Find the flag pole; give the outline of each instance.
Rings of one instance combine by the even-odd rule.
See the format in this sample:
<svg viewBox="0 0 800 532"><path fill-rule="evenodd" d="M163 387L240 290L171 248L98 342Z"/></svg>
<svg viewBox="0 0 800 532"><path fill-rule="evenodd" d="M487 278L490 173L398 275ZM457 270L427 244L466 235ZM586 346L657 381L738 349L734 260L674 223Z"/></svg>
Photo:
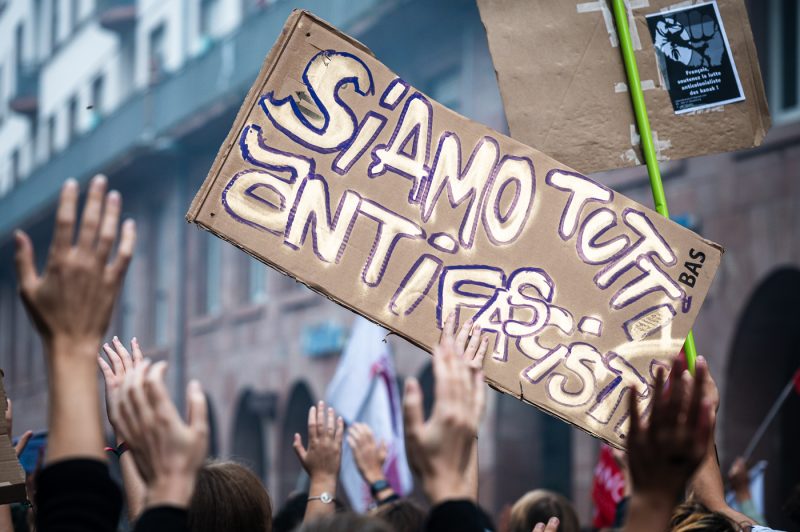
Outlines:
<svg viewBox="0 0 800 532"><path fill-rule="evenodd" d="M748 461L758 444L790 394L793 388L798 388L800 391L800 367L784 388L753 436L748 444L743 456L745 461Z"/></svg>
<svg viewBox="0 0 800 532"><path fill-rule="evenodd" d="M630 33L628 22L628 15L624 0L611 0L628 82L628 88L630 93L649 177L656 211L664 217L669 217L668 207L658 163L651 129ZM687 335L684 345L684 351L689 371L694 374L697 354L692 330Z"/></svg>

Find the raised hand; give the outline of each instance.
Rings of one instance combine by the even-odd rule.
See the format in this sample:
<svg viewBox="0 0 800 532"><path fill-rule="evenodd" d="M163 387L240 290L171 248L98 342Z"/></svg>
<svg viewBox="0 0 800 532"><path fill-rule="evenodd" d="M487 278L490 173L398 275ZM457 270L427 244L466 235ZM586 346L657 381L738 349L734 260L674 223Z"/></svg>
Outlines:
<svg viewBox="0 0 800 532"><path fill-rule="evenodd" d="M372 431L368 425L361 423L354 423L348 430L347 440L352 451L358 469L366 483L370 485L380 480L385 480L383 468L388 452L388 448L385 442L381 442L379 446L374 438Z"/></svg>
<svg viewBox="0 0 800 532"><path fill-rule="evenodd" d="M126 374L121 390L112 397L112 409L120 434L129 445L139 472L147 487L147 506L170 505L185 508L190 501L198 471L206 458L208 443L208 419L206 398L198 381L191 381L186 390L187 422L183 421L171 399L164 381L164 376L167 366L164 361L151 365L149 361L145 361Z"/></svg>
<svg viewBox="0 0 800 532"><path fill-rule="evenodd" d="M75 226L77 220L78 186L74 180L68 180L63 186L57 211L55 228L47 262L40 276L36 271L33 248L29 237L19 229L15 234L16 246L15 260L22 299L47 348L49 356L54 356L54 348L67 346L62 355L71 357L94 355L111 317L113 306L134 250L136 232L133 220L127 220L122 226L122 231L116 256L109 262L117 236L121 209L121 195L115 191L106 194L106 177L98 176L91 182L76 241Z"/></svg>
<svg viewBox="0 0 800 532"><path fill-rule="evenodd" d="M424 421L422 389L416 379L409 378L406 382L403 410L407 453L411 467L421 478L424 491L434 505L449 499L475 499L474 488L469 480L471 463L479 425L485 407L485 387L482 374L458 355L454 338L447 336L434 348L433 365L435 384L435 401L430 419Z"/></svg>
<svg viewBox="0 0 800 532"><path fill-rule="evenodd" d="M116 433L116 421L112 415L111 405L114 394L118 393L121 388L127 373L138 367L144 360L137 338L131 339L131 352L128 351L118 337L114 336L112 340L113 347L107 343L103 344L103 349L108 359L108 363L102 356L98 356L98 363L104 378L105 387L106 407L109 420Z"/></svg>
<svg viewBox="0 0 800 532"><path fill-rule="evenodd" d="M464 322L456 334L455 326L456 318L455 312L451 312L444 323L439 343L442 344L446 338L452 340L453 345L456 355L465 360L469 366L475 369L481 369L488 347L488 336L481 334L481 328L470 319Z"/></svg>
<svg viewBox="0 0 800 532"><path fill-rule="evenodd" d="M649 420L646 424L641 420L635 391L631 388L630 399L630 430L628 440L628 460L633 487L631 510L626 528L631 530L664 528L675 505L682 496L688 483L706 455L711 435L711 402L704 397L707 367L703 364L697 364L695 377L690 384L681 378L682 362L678 358L673 364L670 391L665 391L665 379L663 370L659 369L654 387ZM691 391L685 389L688 384Z"/></svg>
<svg viewBox="0 0 800 532"><path fill-rule="evenodd" d="M325 514L332 513L336 509L332 503L336 493L337 481L341 460L342 444L344 433L344 423L341 417L337 417L333 408L326 408L324 401L320 401L317 406L312 406L309 411L308 422L308 448L304 447L300 434L294 434L293 447L303 467L310 477L309 500L304 519L306 522Z"/></svg>
<svg viewBox="0 0 800 532"><path fill-rule="evenodd" d="M67 180L61 190L52 242L46 264L41 274L37 272L31 240L23 231L15 232L16 247L15 260L21 298L42 339L48 367L48 424L49 430L47 463L78 457L105 460L104 447L95 365L97 353L134 250L136 235L134 222L129 220L123 223L116 254L112 259L112 248L117 240L122 200L117 191L106 194L106 177L98 176L92 180L77 233L75 238L78 210L78 186L75 180Z"/></svg>
<svg viewBox="0 0 800 532"><path fill-rule="evenodd" d="M546 524L541 522L536 524L532 530L532 532L557 532L560 522L557 517L551 517Z"/></svg>

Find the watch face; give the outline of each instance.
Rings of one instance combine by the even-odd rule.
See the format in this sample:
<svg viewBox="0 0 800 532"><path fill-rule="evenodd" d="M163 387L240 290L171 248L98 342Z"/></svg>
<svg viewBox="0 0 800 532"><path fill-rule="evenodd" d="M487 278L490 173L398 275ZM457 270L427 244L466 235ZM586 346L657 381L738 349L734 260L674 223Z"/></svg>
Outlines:
<svg viewBox="0 0 800 532"><path fill-rule="evenodd" d="M328 504L332 502L333 498L331 494L327 492L323 492L320 496L320 501L323 503Z"/></svg>

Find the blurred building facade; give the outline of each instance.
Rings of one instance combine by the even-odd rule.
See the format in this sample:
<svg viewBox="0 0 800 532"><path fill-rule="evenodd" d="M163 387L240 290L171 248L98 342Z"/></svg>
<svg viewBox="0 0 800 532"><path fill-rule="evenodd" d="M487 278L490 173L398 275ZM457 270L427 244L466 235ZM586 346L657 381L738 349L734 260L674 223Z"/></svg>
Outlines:
<svg viewBox="0 0 800 532"><path fill-rule="evenodd" d="M13 229L22 227L34 237L40 262L45 257L59 185L69 176L85 184L93 174L103 171L125 199L124 212L137 220L141 239L110 332L126 340L136 335L151 357L168 360L176 401L188 378L199 378L206 387L213 417L212 448L216 455L242 458L264 479L277 505L297 486L300 470L291 448L291 434L304 431L307 408L324 394L354 315L182 220L263 60L292 8L305 7L364 42L390 68L438 101L475 120L504 132L507 128L481 21L473 0L309 0L301 4L285 0L0 0L0 356L9 395L15 400L15 427L42 428L46 422L45 370L37 340L17 299L11 256ZM695 329L700 351L708 357L724 398L717 435L723 464L740 452L776 395L799 364L800 264L800 54L798 0L751 1L749 5L775 125L764 146L751 151L667 163L663 168L671 210L687 225L727 248L722 268ZM481 439L482 502L494 512L532 487L549 487L572 497L588 523L592 474L598 444L593 439L512 399L493 392ZM779 525L779 506L800 471L800 400L794 397L755 454L773 462L768 472L769 517ZM428 356L404 341L391 337L400 376L417 375L427 387L432 383ZM644 168L604 173L595 177L637 200L651 204Z"/></svg>

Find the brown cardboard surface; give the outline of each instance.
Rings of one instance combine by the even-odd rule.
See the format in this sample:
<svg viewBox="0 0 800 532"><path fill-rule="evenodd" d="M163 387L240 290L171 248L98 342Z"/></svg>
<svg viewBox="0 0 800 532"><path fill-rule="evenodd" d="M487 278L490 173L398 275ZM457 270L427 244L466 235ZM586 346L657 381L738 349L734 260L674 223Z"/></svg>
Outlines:
<svg viewBox="0 0 800 532"><path fill-rule="evenodd" d="M609 0L477 0L484 23L512 137L532 146L585 173L638 165L644 162ZM744 0L718 0L718 5L745 95L744 101L676 116L658 70L656 56L645 16L673 7L693 4L674 0L633 0L628 2L632 37L659 160L670 160L753 147L761 144L771 123L756 51Z"/></svg>
<svg viewBox="0 0 800 532"><path fill-rule="evenodd" d="M677 353L697 314L721 260L721 248L529 147L450 111L406 84L355 41L306 12L294 12L266 60L186 218L331 299L383 325L426 350L438 340L442 319L455 310L460 323L474 317L491 339L484 368L489 385L533 404L615 445L624 445L627 384L636 386L638 399L648 402L655 369Z"/></svg>
<svg viewBox="0 0 800 532"><path fill-rule="evenodd" d="M5 416L8 406L8 401L1 376L0 379L0 407L2 411L0 418L0 504L7 504L27 501L25 474L16 456L9 433L9 428Z"/></svg>

